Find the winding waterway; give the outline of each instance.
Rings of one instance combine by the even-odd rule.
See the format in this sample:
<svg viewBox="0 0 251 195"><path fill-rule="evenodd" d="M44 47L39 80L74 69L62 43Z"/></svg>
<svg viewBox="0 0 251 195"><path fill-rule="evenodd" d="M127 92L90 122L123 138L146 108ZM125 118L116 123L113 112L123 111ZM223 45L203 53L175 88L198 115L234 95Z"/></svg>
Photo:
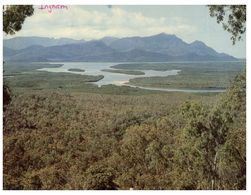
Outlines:
<svg viewBox="0 0 251 195"><path fill-rule="evenodd" d="M144 77L165 76L176 75L181 71L179 70L156 71L154 70L139 70L145 73L144 75L132 75L119 73L105 72L101 70L104 69L112 69L111 66L119 64L119 63L114 62L116 63L90 62L53 62L50 64L64 64L60 67L54 68L46 68L38 69L39 71L56 72L66 72L75 74L88 75L102 75L105 77L104 78L94 83L99 86L99 87L103 85L113 84L119 86L126 85L124 86L137 87L143 89L151 90L179 92L200 93L205 93L212 92L216 93L226 91L223 89L183 89L165 88L147 87L135 86L127 84L129 81L131 79L139 77ZM69 69L81 69L85 70L84 72L72 71L67 70Z"/></svg>

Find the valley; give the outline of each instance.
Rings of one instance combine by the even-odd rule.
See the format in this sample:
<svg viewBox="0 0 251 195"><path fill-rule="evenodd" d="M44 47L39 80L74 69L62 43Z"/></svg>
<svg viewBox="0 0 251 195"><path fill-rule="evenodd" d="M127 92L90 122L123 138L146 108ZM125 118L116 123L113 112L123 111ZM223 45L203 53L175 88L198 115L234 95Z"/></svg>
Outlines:
<svg viewBox="0 0 251 195"><path fill-rule="evenodd" d="M151 5L146 4L132 5L75 5L66 5L2 5L3 27L3 64L2 161L2 189L7 190L68 190L97 190L212 190L247 190L247 153L246 68L246 5L233 4L229 5Z"/></svg>

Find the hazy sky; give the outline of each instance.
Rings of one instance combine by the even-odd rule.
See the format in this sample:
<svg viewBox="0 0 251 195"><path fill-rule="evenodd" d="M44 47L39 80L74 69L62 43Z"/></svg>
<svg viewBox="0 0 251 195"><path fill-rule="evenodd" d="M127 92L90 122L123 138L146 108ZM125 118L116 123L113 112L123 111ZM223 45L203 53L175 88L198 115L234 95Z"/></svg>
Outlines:
<svg viewBox="0 0 251 195"><path fill-rule="evenodd" d="M246 57L246 41L245 36L242 41L238 42L233 46L230 40L230 34L223 30L222 26L216 23L216 19L209 16L209 12L207 6L173 6L169 5L153 6L103 6L68 6L68 9L54 10L50 13L46 10L37 9L40 6L35 6L35 11L33 16L28 18L25 22L22 30L18 32L15 36L40 36L53 37L58 38L63 37L88 40L93 39L98 39L107 36L123 37L132 36L145 36L157 34L163 32L176 35L188 43L198 40L202 41L219 52L224 52L232 55L236 57ZM9 38L13 36L3 37L5 38Z"/></svg>

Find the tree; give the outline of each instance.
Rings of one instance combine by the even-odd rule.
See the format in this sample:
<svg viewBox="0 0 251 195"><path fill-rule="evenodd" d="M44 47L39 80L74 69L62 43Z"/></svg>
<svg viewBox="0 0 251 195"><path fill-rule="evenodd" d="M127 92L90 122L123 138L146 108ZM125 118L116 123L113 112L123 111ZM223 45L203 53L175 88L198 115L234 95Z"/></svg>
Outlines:
<svg viewBox="0 0 251 195"><path fill-rule="evenodd" d="M221 95L220 101L211 108L204 105L186 103L181 111L187 123L180 134L180 145L175 155L175 163L178 167L176 173L178 179L175 182L178 188L185 189L246 189L246 150L245 148L246 138L246 80L245 73L236 76L231 86L226 92ZM224 29L231 33L233 44L235 44L236 40L240 40L246 29L245 25L246 19L246 5L233 5L229 6L223 5L211 5L209 8L211 17L217 17L217 22L223 24ZM226 14L228 19L226 24Z"/></svg>
<svg viewBox="0 0 251 195"><path fill-rule="evenodd" d="M244 74L237 75L231 86L226 93L222 94L219 102L215 104L212 108L202 105L195 104L187 102L182 109L182 113L186 121L186 125L180 135L180 142L182 144L177 151L176 156L176 165L178 168L177 175L179 188L186 189L245 189L246 185L246 152L245 148L246 138L245 134L246 112L246 84L245 71ZM189 181L188 177L193 174L193 176Z"/></svg>
<svg viewBox="0 0 251 195"><path fill-rule="evenodd" d="M114 183L115 176L114 171L112 168L97 164L98 165L93 165L87 169L85 177L84 185L84 189L95 190L115 190L119 187Z"/></svg>
<svg viewBox="0 0 251 195"><path fill-rule="evenodd" d="M6 110L6 106L10 104L9 103L11 102L11 94L10 96L11 93L9 88L5 83L3 86L3 110L5 111Z"/></svg>
<svg viewBox="0 0 251 195"><path fill-rule="evenodd" d="M22 29L22 26L26 18L33 15L34 9L32 5L7 5L9 6L4 6L3 17L3 30L6 34L10 34L12 35L16 33L18 31Z"/></svg>
<svg viewBox="0 0 251 195"><path fill-rule="evenodd" d="M26 18L33 15L34 9L32 5L7 5L9 6L4 6L3 17L3 30L6 34L10 34L12 35L16 33L17 31L21 30L23 24ZM6 110L7 105L10 103L11 99L11 93L9 88L5 83L3 86L3 100L4 110Z"/></svg>
<svg viewBox="0 0 251 195"><path fill-rule="evenodd" d="M242 37L246 30L246 5L209 5L210 16L212 17L216 17L217 21L217 23L222 23L224 30L225 30L232 34L231 39L233 43L234 44L235 44L237 39L239 41Z"/></svg>

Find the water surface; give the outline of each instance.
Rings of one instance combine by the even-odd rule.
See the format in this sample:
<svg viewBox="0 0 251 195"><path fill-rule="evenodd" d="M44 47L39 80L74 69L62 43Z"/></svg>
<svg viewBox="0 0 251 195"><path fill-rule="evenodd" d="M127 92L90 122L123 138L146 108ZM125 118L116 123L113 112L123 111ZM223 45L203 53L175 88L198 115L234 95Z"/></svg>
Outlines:
<svg viewBox="0 0 251 195"><path fill-rule="evenodd" d="M153 70L139 70L145 73L145 75L131 75L119 73L114 73L102 71L100 70L105 69L110 69L117 70L109 67L115 65L120 64L118 63L102 63L96 62L98 63L88 62L59 62L63 64L63 66L55 68L45 68L39 69L40 71L57 72L64 72L77 74L86 75L102 75L105 77L104 78L94 83L100 86L110 84L119 85L117 86L125 85L125 83L129 82L130 79L138 77L145 77L162 76L177 75L180 70L157 71ZM73 68L82 69L86 71L84 72L79 72L69 71L67 70L71 68ZM58 64L58 62L57 63L50 63L53 64Z"/></svg>
<svg viewBox="0 0 251 195"><path fill-rule="evenodd" d="M45 68L39 69L40 71L57 72L64 72L76 74L87 75L102 75L105 77L104 78L94 83L100 86L104 85L112 84L120 86L123 85L134 87L137 87L143 89L151 90L166 91L188 92L191 93L206 93L211 92L216 93L226 91L223 89L182 89L168 88L146 87L137 86L129 85L128 83L130 79L141 77L167 76L172 75L177 75L182 70L170 70L164 71L148 70L144 70L140 69L139 71L141 71L145 73L145 75L131 75L120 73L116 73L100 71L103 69L114 69L110 67L114 65L121 64L118 62L117 64L116 62L112 63L94 62L53 62L50 64L64 64L60 67L54 68ZM83 72L78 72L70 71L67 69L71 69L73 68L86 70ZM138 69L134 69L132 70L136 70Z"/></svg>

